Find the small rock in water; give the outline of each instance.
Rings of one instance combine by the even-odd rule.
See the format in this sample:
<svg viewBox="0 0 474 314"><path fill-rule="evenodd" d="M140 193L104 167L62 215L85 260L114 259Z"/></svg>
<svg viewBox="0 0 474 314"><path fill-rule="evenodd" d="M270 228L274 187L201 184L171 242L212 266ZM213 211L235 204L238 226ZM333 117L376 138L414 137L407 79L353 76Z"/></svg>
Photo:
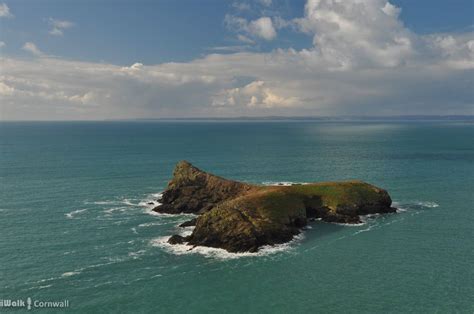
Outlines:
<svg viewBox="0 0 474 314"><path fill-rule="evenodd" d="M186 242L186 238L182 236L178 235L173 235L168 239L168 243L171 244L184 244L182 243Z"/></svg>
<svg viewBox="0 0 474 314"><path fill-rule="evenodd" d="M186 227L195 226L197 221L197 218L194 218L188 221L186 221L179 225L179 227Z"/></svg>

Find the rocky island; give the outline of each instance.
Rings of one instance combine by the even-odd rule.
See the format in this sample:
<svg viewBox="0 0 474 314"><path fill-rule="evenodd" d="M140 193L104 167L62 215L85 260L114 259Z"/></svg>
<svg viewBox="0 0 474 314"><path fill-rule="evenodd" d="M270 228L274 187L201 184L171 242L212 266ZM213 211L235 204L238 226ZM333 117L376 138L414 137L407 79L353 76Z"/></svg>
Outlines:
<svg viewBox="0 0 474 314"><path fill-rule="evenodd" d="M189 213L199 215L196 219L186 222L180 226L195 226L192 234L186 237L174 234L168 241L172 244L186 243L196 246L205 246L225 249L230 252L256 252L261 246L278 244L290 241L309 221L315 219L335 223L360 223L360 215L380 213L392 213L397 210L391 206L392 201L387 191L361 181L328 182L305 184L296 184L289 186L263 186L243 183L222 178L198 169L186 161L181 161L175 167L173 177L159 201L160 205L153 209L155 212L172 214Z"/></svg>

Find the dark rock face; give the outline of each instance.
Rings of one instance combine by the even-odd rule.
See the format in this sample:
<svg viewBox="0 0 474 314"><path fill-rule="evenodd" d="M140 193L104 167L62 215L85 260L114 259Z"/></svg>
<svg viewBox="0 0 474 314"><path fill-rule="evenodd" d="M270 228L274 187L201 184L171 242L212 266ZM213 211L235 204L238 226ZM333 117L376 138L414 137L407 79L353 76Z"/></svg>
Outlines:
<svg viewBox="0 0 474 314"><path fill-rule="evenodd" d="M168 239L168 243L173 244L182 244L188 241L187 237L185 237L178 235L173 235Z"/></svg>
<svg viewBox="0 0 474 314"><path fill-rule="evenodd" d="M300 228L306 225L308 220L319 218L323 221L337 223L360 223L359 214L390 213L396 211L391 206L392 200L386 191L361 181L331 182L286 186L258 186L227 180L204 172L184 161L176 166L173 178L164 194L160 205L153 210L164 213L195 213L201 215L196 219L183 223L182 227L195 225L193 232L188 238L177 235L171 237L168 242L172 244L188 243L192 245L222 248L230 252L256 251L262 246L287 242L300 232Z"/></svg>
<svg viewBox="0 0 474 314"><path fill-rule="evenodd" d="M198 221L195 229L189 240L189 244L213 247L222 248L230 252L256 252L260 246L283 243L290 241L294 235L298 234L301 224L292 223L288 224L277 224L267 223L260 218L251 219L239 210L234 209L217 210L211 214L203 216ZM301 217L302 221L306 224L304 217Z"/></svg>
<svg viewBox="0 0 474 314"><path fill-rule="evenodd" d="M169 183L160 201L161 205L158 206L153 210L160 213L168 213L172 214L183 213L191 213L200 214L209 210L219 203L247 192L251 190L252 186L244 183L228 180L206 173L191 165L189 162L181 161L176 166L173 174L173 178Z"/></svg>
<svg viewBox="0 0 474 314"><path fill-rule="evenodd" d="M195 226L197 221L197 218L194 218L188 221L186 221L179 225L179 227L186 227Z"/></svg>

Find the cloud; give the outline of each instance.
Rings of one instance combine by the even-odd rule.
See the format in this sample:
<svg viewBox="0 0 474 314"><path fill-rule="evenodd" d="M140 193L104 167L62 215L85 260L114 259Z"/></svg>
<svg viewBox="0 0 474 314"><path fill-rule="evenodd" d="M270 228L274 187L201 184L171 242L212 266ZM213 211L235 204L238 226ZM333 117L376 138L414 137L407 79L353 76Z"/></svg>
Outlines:
<svg viewBox="0 0 474 314"><path fill-rule="evenodd" d="M382 9L383 12L389 16L396 17L398 17L401 11L401 9L395 6L388 2L387 1Z"/></svg>
<svg viewBox="0 0 474 314"><path fill-rule="evenodd" d="M244 43L251 44L255 44L255 41L249 38L248 37L241 34L238 34L237 37L238 40Z"/></svg>
<svg viewBox="0 0 474 314"><path fill-rule="evenodd" d="M255 39L263 39L269 41L274 39L278 35L273 25L272 19L268 17L261 17L255 20L249 21L244 18L231 15L226 15L224 20L228 28L239 33L243 33L246 35L239 34L241 39L249 39L248 36L249 36Z"/></svg>
<svg viewBox="0 0 474 314"><path fill-rule="evenodd" d="M209 50L217 52L238 52L247 50L251 48L251 46L247 45L231 45L229 46L219 46L211 47L207 50Z"/></svg>
<svg viewBox="0 0 474 314"><path fill-rule="evenodd" d="M0 82L0 95L9 96L13 95L13 94L15 90L10 86L2 82Z"/></svg>
<svg viewBox="0 0 474 314"><path fill-rule="evenodd" d="M60 20L52 18L48 18L48 22L51 27L49 34L56 36L61 36L64 34L64 30L68 29L74 26L75 24L69 21L65 20Z"/></svg>
<svg viewBox="0 0 474 314"><path fill-rule="evenodd" d="M5 42L1 41L0 42L0 48L2 48L6 46Z"/></svg>
<svg viewBox="0 0 474 314"><path fill-rule="evenodd" d="M305 49L277 49L268 53L242 52L222 54L212 53L192 61L148 65L137 62L128 66L67 60L45 56L34 59L1 58L2 70L0 76L0 99L2 119L89 119L159 117L257 116L274 115L349 115L472 114L474 103L473 79L474 75L474 32L419 35L412 32L398 20L399 9L381 0L310 1L306 4L304 16L292 22L313 39L313 44ZM250 27L248 20L237 18L236 25ZM28 52L39 51L34 45L29 45ZM240 31L240 35L251 36L249 32Z"/></svg>
<svg viewBox="0 0 474 314"><path fill-rule="evenodd" d="M247 11L251 10L251 6L247 3L241 2L233 2L232 5L232 7L239 11Z"/></svg>
<svg viewBox="0 0 474 314"><path fill-rule="evenodd" d="M398 18L399 9L385 0L343 1L345 2L326 0L308 0L305 9L305 16L297 21L301 30L313 36L313 43L320 56L335 67L371 66L369 65L394 67L400 65L415 53L416 38L402 23Z"/></svg>
<svg viewBox="0 0 474 314"><path fill-rule="evenodd" d="M43 56L44 54L34 43L30 42L26 42L23 46L22 49L36 56Z"/></svg>
<svg viewBox="0 0 474 314"><path fill-rule="evenodd" d="M270 40L274 39L277 35L275 28L273 26L272 20L268 17L262 17L258 19L250 22L248 26L248 30L250 34L254 35L254 36L262 38L266 40Z"/></svg>
<svg viewBox="0 0 474 314"><path fill-rule="evenodd" d="M272 0L259 0L260 3L265 6L271 6L272 4Z"/></svg>
<svg viewBox="0 0 474 314"><path fill-rule="evenodd" d="M286 97L279 95L277 95L275 91L267 87L264 81L254 81L240 88L238 87L224 90L213 98L212 105L217 106L236 106L259 107L267 108L284 107L291 107L297 104L301 101L296 97Z"/></svg>
<svg viewBox="0 0 474 314"><path fill-rule="evenodd" d="M10 10L6 3L0 3L0 18L11 18L15 16L10 12Z"/></svg>

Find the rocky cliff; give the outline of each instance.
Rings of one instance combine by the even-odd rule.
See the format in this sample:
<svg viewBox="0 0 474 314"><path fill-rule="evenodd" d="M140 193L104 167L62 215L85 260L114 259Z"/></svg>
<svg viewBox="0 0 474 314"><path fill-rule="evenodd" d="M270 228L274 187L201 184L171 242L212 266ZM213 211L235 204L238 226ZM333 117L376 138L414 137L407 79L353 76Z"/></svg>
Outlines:
<svg viewBox="0 0 474 314"><path fill-rule="evenodd" d="M256 251L262 246L288 242L309 220L318 218L324 221L339 223L360 223L359 215L378 213L390 213L396 210L390 206L392 202L388 193L382 189L361 181L328 182L287 186L257 186L224 179L202 171L185 161L177 163L173 176L158 206L154 210L161 213L193 213L201 215L195 220L187 224L197 226L189 237L173 236L168 241L173 244L187 242L192 245L199 245L226 249L231 252Z"/></svg>
<svg viewBox="0 0 474 314"><path fill-rule="evenodd" d="M160 213L178 214L179 213L193 213L198 214L205 213L216 205L224 201L244 194L256 188L251 185L225 179L205 172L195 167L186 161L181 161L176 166L173 173L173 177L163 194L160 201L161 205L153 209Z"/></svg>

